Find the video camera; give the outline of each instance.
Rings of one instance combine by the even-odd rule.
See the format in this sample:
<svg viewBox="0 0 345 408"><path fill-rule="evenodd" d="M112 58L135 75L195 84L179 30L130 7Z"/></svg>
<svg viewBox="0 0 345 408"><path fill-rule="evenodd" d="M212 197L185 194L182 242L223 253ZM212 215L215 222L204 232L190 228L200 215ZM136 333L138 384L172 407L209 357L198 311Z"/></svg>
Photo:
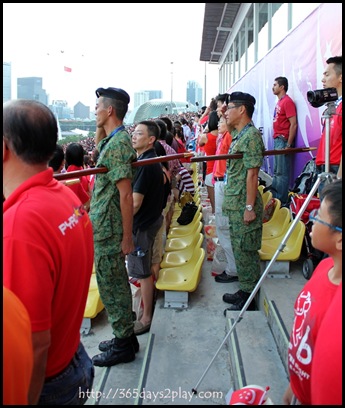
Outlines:
<svg viewBox="0 0 345 408"><path fill-rule="evenodd" d="M336 88L324 88L326 89L321 89L307 92L307 98L309 102L312 106L316 108L320 107L326 103L338 100L338 96Z"/></svg>

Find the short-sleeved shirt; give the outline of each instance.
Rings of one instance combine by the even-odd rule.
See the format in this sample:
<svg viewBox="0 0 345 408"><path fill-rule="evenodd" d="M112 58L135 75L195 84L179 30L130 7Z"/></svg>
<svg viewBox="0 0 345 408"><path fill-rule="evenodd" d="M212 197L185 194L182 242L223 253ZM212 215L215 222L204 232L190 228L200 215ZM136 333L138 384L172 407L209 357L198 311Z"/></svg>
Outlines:
<svg viewBox="0 0 345 408"><path fill-rule="evenodd" d="M293 393L303 405L311 405L312 398L311 393L311 376L314 362L313 360L315 343L324 318L338 290L339 286L331 282L328 277L329 270L334 266L333 258L329 257L322 260L315 269L311 278L304 286L297 297L294 306L294 321L290 336L288 351L288 368L290 376L290 382Z"/></svg>
<svg viewBox="0 0 345 408"><path fill-rule="evenodd" d="M282 135L287 141L289 134L289 130L291 125L289 119L292 117L297 116L295 103L288 94L279 99L275 107L273 121L273 138L279 137L277 135Z"/></svg>
<svg viewBox="0 0 345 408"><path fill-rule="evenodd" d="M86 176L82 176L78 179L80 179L80 183L73 184L68 186L79 198L83 204L84 204L89 201L90 197L89 193L90 187L90 183L87 177ZM82 166L69 165L67 169L67 172L77 171L84 170Z"/></svg>
<svg viewBox="0 0 345 408"><path fill-rule="evenodd" d="M163 171L160 163L155 163L149 165L139 166L133 181L133 192L139 193L144 195L143 201L139 210L134 216L133 225L133 232L135 233L138 228L145 230L157 220L161 215L163 210L164 192L164 184ZM138 157L138 161L151 158L157 157L156 153L154 149L149 149L143 153Z"/></svg>
<svg viewBox="0 0 345 408"><path fill-rule="evenodd" d="M237 159L228 159L227 161L226 184L224 189L223 212L228 215L233 211L244 210L246 203L246 188L247 169L260 168L263 163L263 155L265 148L260 131L249 124L245 132L237 132L236 130L232 132L232 142L230 146L229 154L243 153L243 158Z"/></svg>
<svg viewBox="0 0 345 408"><path fill-rule="evenodd" d="M219 144L217 148L216 155L219 155L228 154L228 153L232 139L232 137L228 131L226 131L221 137ZM213 177L224 177L224 176L226 172L226 160L215 160L214 164L213 173Z"/></svg>
<svg viewBox="0 0 345 408"><path fill-rule="evenodd" d="M195 192L195 187L194 182L191 175L187 169L182 165L180 168L178 173L181 177L177 184L177 187L180 193L180 194L184 191L188 191L192 194L196 193Z"/></svg>
<svg viewBox="0 0 345 408"><path fill-rule="evenodd" d="M124 130L120 130L113 136L108 136L104 139L100 141L97 147L100 153L97 163L97 167L107 167L108 173L97 173L92 196L89 215L93 224L94 236L94 241L99 242L103 241L102 250L106 253L117 253L121 252L121 244L123 232L122 219L120 204L120 194L118 189L115 184L122 179L127 178L132 180L135 171L131 164L136 160L136 152L132 146L131 140L128 132Z"/></svg>
<svg viewBox="0 0 345 408"><path fill-rule="evenodd" d="M329 165L339 165L341 160L342 154L342 100L340 100L338 104L336 109L336 113L331 117L330 122L330 129L329 152ZM325 165L325 158L326 130L324 125L315 161L316 165Z"/></svg>
<svg viewBox="0 0 345 408"><path fill-rule="evenodd" d="M174 160L169 160L168 162L170 173L172 177L175 177L180 166L179 161L178 159L172 159ZM159 140L159 141L162 145L165 151L167 156L172 155L176 155L177 153L172 147L167 144L165 140Z"/></svg>
<svg viewBox="0 0 345 408"><path fill-rule="evenodd" d="M3 231L3 284L17 295L27 309L30 317L32 332L50 331L51 338L46 369L46 377L54 376L68 366L80 343L80 329L85 309L93 263L94 248L92 226L88 215L76 195L67 187L53 178L53 169L49 168L29 178L16 189L5 201L3 205L4 226Z"/></svg>

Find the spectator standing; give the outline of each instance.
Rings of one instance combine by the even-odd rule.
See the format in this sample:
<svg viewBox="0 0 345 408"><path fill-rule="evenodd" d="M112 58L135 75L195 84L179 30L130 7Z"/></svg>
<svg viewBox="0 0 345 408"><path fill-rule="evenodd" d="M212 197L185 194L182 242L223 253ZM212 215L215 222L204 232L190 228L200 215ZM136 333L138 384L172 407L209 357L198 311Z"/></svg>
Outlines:
<svg viewBox="0 0 345 408"><path fill-rule="evenodd" d="M178 148L178 144L174 137L173 131L174 132L173 124L172 120L168 117L164 116L164 117L159 118L166 123L167 127L167 131L166 140L167 144L171 146L175 151L175 155L177 152Z"/></svg>
<svg viewBox="0 0 345 408"><path fill-rule="evenodd" d="M182 118L181 120L183 133L184 135L185 145L187 149L188 147L192 137L191 129L190 128L188 122L185 118Z"/></svg>
<svg viewBox="0 0 345 408"><path fill-rule="evenodd" d="M65 162L65 154L62 146L58 144L57 143L53 156L50 160L49 163L49 167L53 168L54 173L61 173L62 169L64 168Z"/></svg>
<svg viewBox="0 0 345 408"><path fill-rule="evenodd" d="M263 162L263 155L265 148L260 131L253 126L252 119L256 100L252 95L241 92L234 92L229 95L227 109L225 115L228 127L233 128L232 135L232 142L229 150L230 154L242 153L243 157L235 160L227 160L226 184L224 190L223 213L229 216L230 235L239 281L240 290L234 294L225 293L222 300L232 305L227 310L241 310L251 294L257 283L261 274L260 259L258 251L261 247L262 237L262 227L263 205L261 195L258 189L258 175Z"/></svg>
<svg viewBox="0 0 345 408"><path fill-rule="evenodd" d="M11 291L3 286L3 405L28 405L28 398L33 366L33 350L30 318L26 309L18 297Z"/></svg>
<svg viewBox="0 0 345 408"><path fill-rule="evenodd" d="M134 250L132 234L133 218L133 199L131 183L133 176L132 162L136 160L136 153L132 146L131 139L123 124L123 120L127 112L130 99L128 93L119 88L97 88L96 93L97 99L96 108L96 120L97 128L96 137L99 154L97 165L107 167L109 172L97 174L91 201L90 216L93 225L94 237L96 276L101 299L106 309L115 338L100 342L99 349L103 352L92 357L95 366L111 366L121 363L127 363L135 360L135 354L139 349L139 344L134 332L132 309L132 296L124 257Z"/></svg>
<svg viewBox="0 0 345 408"><path fill-rule="evenodd" d="M67 172L79 171L84 169L84 150L81 144L77 143L72 143L67 146L65 157L66 155ZM91 195L90 182L88 176L79 177L80 182L75 184L68 185L69 188L77 195L87 211L89 211L90 205L90 199Z"/></svg>
<svg viewBox="0 0 345 408"><path fill-rule="evenodd" d="M310 279L304 286L296 299L294 307L294 320L288 350L288 366L290 377L290 383L282 399L285 404L298 405L311 405L313 398L311 386L313 382L313 375L317 375L314 381L315 391L325 401L329 398L327 405L331 405L333 401L341 401L341 387L339 390L339 378L342 374L340 359L341 357L337 352L341 347L339 343L339 336L341 332L341 321L339 317L341 310L333 307L333 303L339 291L342 280L342 180L337 180L323 188L320 207L316 215L309 218L313 223L311 234L311 243L313 247L329 255L318 264ZM330 388L328 388L325 395L325 384L330 384ZM331 316L326 316L331 309L333 313ZM322 387L322 392L317 391L317 387ZM337 338L331 339L333 332ZM332 377L326 380L327 373ZM336 306L340 306L338 297ZM336 348L331 348L331 342ZM322 336L319 340L319 331ZM326 329L327 333L321 332ZM322 384L325 378L326 383ZM338 387L333 388L337 383Z"/></svg>
<svg viewBox="0 0 345 408"><path fill-rule="evenodd" d="M338 96L338 99L335 104L336 106L336 112L332 116L330 120L329 161L329 172L337 175L341 177L340 168L341 170L342 156L342 56L334 56L336 57L331 57L326 60L327 65L323 75L322 82L324 88L336 88ZM319 174L325 172L325 162L326 130L324 125L323 127L322 133L315 160L316 168L316 172ZM321 182L318 189L319 193L320 194L325 183Z"/></svg>
<svg viewBox="0 0 345 408"><path fill-rule="evenodd" d="M279 150L293 147L294 142L297 131L297 120L296 105L289 95L287 95L288 87L288 79L281 76L274 79L272 93L277 96L278 100L274 110L273 121L273 129L274 149ZM281 201L282 205L286 205L288 201L289 186L290 178L291 155L287 154L274 155L274 172L272 182L272 191L273 197L277 198Z"/></svg>
<svg viewBox="0 0 345 408"><path fill-rule="evenodd" d="M207 127L204 132L200 137L199 142L199 146L203 147L206 156L215 155L217 147L218 131L218 122L219 118L216 110L215 110L210 113ZM212 181L213 177L213 169L215 160L206 160L206 165L205 184L207 188L208 196L210 200L213 215L215 212L215 200L214 185Z"/></svg>
<svg viewBox="0 0 345 408"><path fill-rule="evenodd" d="M223 283L238 281L237 270L231 243L229 224L229 218L223 215L222 210L224 196L226 165L226 160L214 160L213 177L215 193L215 218L216 230L220 245L223 249L226 257L227 263L226 269L220 274L214 277L216 282ZM218 124L218 136L219 140L216 155L228 154L232 139L232 137L228 130L225 117L221 114ZM224 104L220 99L218 104Z"/></svg>
<svg viewBox="0 0 345 408"><path fill-rule="evenodd" d="M55 117L48 107L37 101L23 99L6 102L3 106L3 173L5 201L3 207L4 226L3 231L3 285L15 293L22 302L29 313L31 323L34 363L29 394L29 404L56 405L72 404L79 405L85 403L93 383L94 369L80 339L80 329L85 309L93 263L93 238L91 222L76 195L68 188L53 178L53 170L48 165L56 147L58 135L58 125Z"/></svg>
<svg viewBox="0 0 345 408"><path fill-rule="evenodd" d="M164 186L163 171L160 163L152 164L138 167L133 183L133 206L134 210L133 231L133 239L136 250L128 255L127 259L129 276L140 280L140 284L143 304L143 313L141 319L134 322L134 334L140 335L150 330L151 323L153 312L154 290L153 278L151 269L153 244L157 233L163 222L163 218L162 214L164 197ZM155 142L159 137L160 129L156 122L152 121L140 121L132 134L132 144L138 155L138 161L157 157L154 147Z"/></svg>
<svg viewBox="0 0 345 408"><path fill-rule="evenodd" d="M166 225L166 216L170 208L171 204L170 196L171 198L172 196L171 175L169 169L168 161L160 163L163 171L164 189L163 209L162 211L163 221L161 226L156 235L153 246L152 254L151 267L151 271L155 282L158 278L159 274L160 266L163 256L167 232ZM157 140L154 145L157 156L165 156L166 153L162 144Z"/></svg>
<svg viewBox="0 0 345 408"><path fill-rule="evenodd" d="M159 125L160 129L160 134L158 142L162 145L164 149L167 156L178 154L166 141L167 134L168 132L166 123L160 119L156 119L155 122ZM167 202L168 208L163 212L165 213L164 218L165 218L164 223L165 229L167 234L170 228L171 221L174 210L175 203L173 194L170 194ZM180 166L180 161L177 159L167 161L170 174L169 178L170 180L171 189L175 188L177 183L176 178L177 173Z"/></svg>
<svg viewBox="0 0 345 408"><path fill-rule="evenodd" d="M195 193L195 185L189 170L184 167L182 163L180 163L180 168L179 166L177 177L176 175L177 183L176 187L174 190L175 201L178 201L181 195L184 191L190 192L193 196Z"/></svg>

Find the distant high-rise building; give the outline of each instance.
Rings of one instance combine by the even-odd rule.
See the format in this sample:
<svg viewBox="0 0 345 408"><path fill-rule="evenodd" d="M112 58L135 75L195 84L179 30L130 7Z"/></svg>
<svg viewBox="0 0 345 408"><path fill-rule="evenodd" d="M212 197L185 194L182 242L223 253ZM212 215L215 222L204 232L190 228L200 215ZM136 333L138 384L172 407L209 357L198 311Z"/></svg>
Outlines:
<svg viewBox="0 0 345 408"><path fill-rule="evenodd" d="M155 99L162 99L162 91L156 90L142 90L144 91L136 92L134 94L134 108L141 105L150 100Z"/></svg>
<svg viewBox="0 0 345 408"><path fill-rule="evenodd" d="M80 102L78 102L74 107L74 118L85 119L90 119L90 107L88 106L86 106Z"/></svg>
<svg viewBox="0 0 345 408"><path fill-rule="evenodd" d="M55 115L57 119L71 119L73 118L73 114L71 108L68 107L68 105L67 101L63 100L53 100L51 105L48 106Z"/></svg>
<svg viewBox="0 0 345 408"><path fill-rule="evenodd" d="M187 102L188 102L194 105L198 102L198 105L201 106L203 105L202 91L203 91L199 84L197 82L193 81L188 81L187 83L186 98Z"/></svg>
<svg viewBox="0 0 345 408"><path fill-rule="evenodd" d="M17 91L18 99L25 99L36 100L48 106L48 97L46 91L42 87L42 78L38 77L27 77L23 78L17 78Z"/></svg>
<svg viewBox="0 0 345 408"><path fill-rule="evenodd" d="M11 63L7 62L3 62L3 103L7 101L11 100L12 94L11 89L12 91L11 84Z"/></svg>

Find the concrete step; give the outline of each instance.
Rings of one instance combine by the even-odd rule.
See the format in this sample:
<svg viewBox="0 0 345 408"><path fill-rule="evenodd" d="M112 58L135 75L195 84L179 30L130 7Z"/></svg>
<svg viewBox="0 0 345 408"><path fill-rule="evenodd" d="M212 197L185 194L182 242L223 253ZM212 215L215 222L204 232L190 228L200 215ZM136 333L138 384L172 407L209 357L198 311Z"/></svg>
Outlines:
<svg viewBox="0 0 345 408"><path fill-rule="evenodd" d="M275 404L280 404L283 393L287 385L286 362L287 343L293 320L293 305L296 297L305 282L299 263L291 263L289 278L266 278L256 297L260 311L246 311L241 321L237 323L235 332L226 338L231 326L231 319L237 318L238 314L224 316L223 312L229 305L221 300L224 293L234 293L239 289L238 282L228 283L217 283L211 275L212 262L205 260L203 265L201 281L196 291L188 294L188 307L184 309L164 308L164 293L159 291L150 332L139 336L140 350L136 355L135 361L107 368L95 367L95 377L93 393L85 405L223 405L228 391L245 385L254 384L270 387L268 395ZM99 341L112 338L112 333L105 310L92 320L90 334L81 337L90 356L97 354ZM196 387L197 395L191 393ZM240 376L242 366L244 375Z"/></svg>
<svg viewBox="0 0 345 408"><path fill-rule="evenodd" d="M270 387L268 394L274 405L278 405L282 403L282 396L288 384L288 380L285 368L278 350L276 342L264 313L261 311L246 311L241 319L237 320L240 312L231 312L227 311L228 333L231 331L229 335L227 344L230 356L230 367L233 384L235 390L243 387L247 385L258 385L265 388L266 386Z"/></svg>

